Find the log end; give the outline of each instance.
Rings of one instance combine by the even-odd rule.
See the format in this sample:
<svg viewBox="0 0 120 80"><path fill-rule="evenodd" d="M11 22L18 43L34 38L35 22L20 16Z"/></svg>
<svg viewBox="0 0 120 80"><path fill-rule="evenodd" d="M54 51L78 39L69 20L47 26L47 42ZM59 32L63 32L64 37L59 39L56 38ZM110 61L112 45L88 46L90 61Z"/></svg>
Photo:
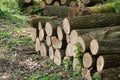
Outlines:
<svg viewBox="0 0 120 80"><path fill-rule="evenodd" d="M40 52L42 57L46 57L47 55L47 49L45 43L41 43L41 45Z"/></svg>
<svg viewBox="0 0 120 80"><path fill-rule="evenodd" d="M69 57L73 56L72 51L72 46L73 44L72 43L68 43L67 48L66 46L66 51L65 52L66 56L71 56Z"/></svg>
<svg viewBox="0 0 120 80"><path fill-rule="evenodd" d="M84 67L88 68L91 67L93 61L91 56L90 53L85 53L83 56L83 63Z"/></svg>
<svg viewBox="0 0 120 80"><path fill-rule="evenodd" d="M39 32L39 38L41 42L44 38L44 30L42 28Z"/></svg>
<svg viewBox="0 0 120 80"><path fill-rule="evenodd" d="M57 49L55 51L54 59L54 63L57 65L61 65L62 61L61 57L62 59L60 51Z"/></svg>
<svg viewBox="0 0 120 80"><path fill-rule="evenodd" d="M90 50L93 55L96 55L98 52L99 48L99 44L97 40L95 39L93 39L90 43Z"/></svg>
<svg viewBox="0 0 120 80"><path fill-rule="evenodd" d="M60 26L58 26L57 29L57 35L59 40L62 40L63 38L63 32Z"/></svg>
<svg viewBox="0 0 120 80"><path fill-rule="evenodd" d="M80 45L82 49L80 50L83 52L85 52L86 48L86 44L84 40L80 35L78 38L78 42Z"/></svg>
<svg viewBox="0 0 120 80"><path fill-rule="evenodd" d="M51 37L47 36L46 37L46 42L47 46L50 46L51 44Z"/></svg>
<svg viewBox="0 0 120 80"><path fill-rule="evenodd" d="M38 26L39 32L42 28L42 25L40 21L38 24Z"/></svg>
<svg viewBox="0 0 120 80"><path fill-rule="evenodd" d="M98 73L99 71L100 73L103 69L104 65L104 58L101 56L99 56L97 60L97 65L96 65Z"/></svg>
<svg viewBox="0 0 120 80"><path fill-rule="evenodd" d="M37 33L36 29L31 27L31 38L34 43L36 40Z"/></svg>
<svg viewBox="0 0 120 80"><path fill-rule="evenodd" d="M41 1L40 4L39 4L41 9L42 9L46 7L45 1Z"/></svg>
<svg viewBox="0 0 120 80"><path fill-rule="evenodd" d="M78 34L76 30L72 30L70 34L71 39L71 43L76 44L78 41Z"/></svg>
<svg viewBox="0 0 120 80"><path fill-rule="evenodd" d="M52 36L53 29L51 24L48 22L46 22L45 29L47 36Z"/></svg>
<svg viewBox="0 0 120 80"><path fill-rule="evenodd" d="M54 50L52 46L50 46L49 49L49 56L52 61L54 58Z"/></svg>
<svg viewBox="0 0 120 80"><path fill-rule="evenodd" d="M40 47L41 49L40 44L41 46L39 38L36 38L36 42L35 47L36 51L40 51Z"/></svg>
<svg viewBox="0 0 120 80"><path fill-rule="evenodd" d="M69 34L70 32L70 24L68 20L68 18L65 18L63 21L63 29L66 34Z"/></svg>

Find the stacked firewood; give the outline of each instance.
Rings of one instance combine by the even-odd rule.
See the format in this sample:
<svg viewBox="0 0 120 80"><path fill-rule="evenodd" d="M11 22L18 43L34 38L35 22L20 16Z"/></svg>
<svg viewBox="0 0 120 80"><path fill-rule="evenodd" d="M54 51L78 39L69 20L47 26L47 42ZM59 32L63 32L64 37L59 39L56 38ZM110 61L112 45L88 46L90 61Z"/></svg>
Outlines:
<svg viewBox="0 0 120 80"><path fill-rule="evenodd" d="M76 48L76 44L79 44L81 48L81 53L79 54L83 54L82 62L84 67L82 74L83 77L89 79L87 80L92 80L91 75L92 74L96 72L101 76L103 76L102 78L107 77L108 79L109 80L117 80L120 78L119 76L115 77L111 77L119 73L117 70L120 70L120 68L114 68L116 67L120 67L120 25L120 14L112 13L106 13L104 14L95 14L84 16L75 17L71 18L67 18L49 17L44 17L34 18L28 21L30 23L31 27L31 36L34 43L35 41L35 45L36 51L40 52L40 55L43 57L49 56L50 59L53 60L56 65L61 65L64 59L69 58L72 62L73 60L73 70L77 70L77 65L79 62L79 58L78 60L77 55L75 52ZM109 73L109 72L113 72L111 71L113 70L115 74L113 74ZM112 75L110 77L105 75L110 74ZM107 79L102 79L105 80Z"/></svg>

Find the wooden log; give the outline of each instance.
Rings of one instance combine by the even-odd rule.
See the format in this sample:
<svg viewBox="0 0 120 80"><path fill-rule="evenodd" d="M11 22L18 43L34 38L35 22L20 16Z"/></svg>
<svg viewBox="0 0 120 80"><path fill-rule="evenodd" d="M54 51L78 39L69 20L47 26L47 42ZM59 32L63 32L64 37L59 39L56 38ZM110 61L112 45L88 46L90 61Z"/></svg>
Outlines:
<svg viewBox="0 0 120 80"><path fill-rule="evenodd" d="M37 35L37 31L36 28L31 27L31 38L34 43L36 40Z"/></svg>
<svg viewBox="0 0 120 80"><path fill-rule="evenodd" d="M111 3L101 4L103 5L98 5L90 7L86 7L85 9L87 9L85 10L91 13L111 13L115 12L114 8L114 4L116 3L112 2Z"/></svg>
<svg viewBox="0 0 120 80"><path fill-rule="evenodd" d="M46 4L52 4L54 0L45 0Z"/></svg>
<svg viewBox="0 0 120 80"><path fill-rule="evenodd" d="M87 52L85 54L84 52L83 58L82 62L83 60L83 66L86 68L90 68L93 67L91 68L96 67L97 56L96 58L96 56L92 56L91 53Z"/></svg>
<svg viewBox="0 0 120 80"><path fill-rule="evenodd" d="M66 35L63 30L59 25L57 28L57 36L59 40L65 40L66 36Z"/></svg>
<svg viewBox="0 0 120 80"><path fill-rule="evenodd" d="M46 35L44 29L41 29L39 32L39 37L40 41L43 41L45 39Z"/></svg>
<svg viewBox="0 0 120 80"><path fill-rule="evenodd" d="M42 28L42 26L41 22L38 22L38 26L39 32Z"/></svg>
<svg viewBox="0 0 120 80"><path fill-rule="evenodd" d="M69 5L71 1L77 1L75 0L60 0L61 4L64 5Z"/></svg>
<svg viewBox="0 0 120 80"><path fill-rule="evenodd" d="M51 37L47 36L46 37L46 42L47 46L50 46L52 44Z"/></svg>
<svg viewBox="0 0 120 80"><path fill-rule="evenodd" d="M58 49L66 49L67 44L66 40L59 40L59 45Z"/></svg>
<svg viewBox="0 0 120 80"><path fill-rule="evenodd" d="M117 39L109 40L101 40L93 39L90 43L90 50L93 55L98 55L105 54L103 55L108 54L118 53L119 55L120 51L120 39L116 40Z"/></svg>
<svg viewBox="0 0 120 80"><path fill-rule="evenodd" d="M40 42L39 38L36 38L35 48L37 52L40 51L41 46L41 42Z"/></svg>
<svg viewBox="0 0 120 80"><path fill-rule="evenodd" d="M40 4L40 8L43 9L47 6L46 5L45 1L41 1Z"/></svg>
<svg viewBox="0 0 120 80"><path fill-rule="evenodd" d="M55 20L47 22L46 21L45 29L47 36L57 36L57 27L61 25L62 21L62 19L57 19L59 20Z"/></svg>
<svg viewBox="0 0 120 80"><path fill-rule="evenodd" d="M114 26L115 25L119 25L120 23L119 24L120 19L118 18L120 18L120 14L112 13L106 14L108 13L104 14L94 14L86 16L82 16L73 18L65 18L63 21L63 28L66 34L69 34L72 29L84 29L89 28L87 29L93 28L97 28L102 27L100 28L105 27L112 25Z"/></svg>
<svg viewBox="0 0 120 80"><path fill-rule="evenodd" d="M97 71L100 72L104 69L112 68L115 67L119 67L120 65L120 54L114 54L113 52L113 55L102 55L98 57L96 67L97 67Z"/></svg>
<svg viewBox="0 0 120 80"><path fill-rule="evenodd" d="M30 24L32 27L37 28L38 28L38 23L41 22L42 28L44 28L47 21L56 20L58 18L54 17L48 17L42 16L44 17L34 17L31 19L27 20L28 24Z"/></svg>
<svg viewBox="0 0 120 80"><path fill-rule="evenodd" d="M72 50L73 44L72 43L68 43L67 48L66 46L66 51L65 52L66 56L71 56L69 57L73 56Z"/></svg>
<svg viewBox="0 0 120 80"><path fill-rule="evenodd" d="M91 70L87 68L83 68L82 73L82 80L87 79L88 80L92 80L91 71Z"/></svg>
<svg viewBox="0 0 120 80"><path fill-rule="evenodd" d="M61 50L57 49L55 50L54 63L57 65L61 65L63 59L65 55L65 50Z"/></svg>
<svg viewBox="0 0 120 80"><path fill-rule="evenodd" d="M48 49L45 43L41 43L41 45L40 52L42 57L44 57L48 56Z"/></svg>
<svg viewBox="0 0 120 80"><path fill-rule="evenodd" d="M53 47L56 49L60 48L60 47L62 44L60 40L55 36L52 36L51 39Z"/></svg>
<svg viewBox="0 0 120 80"><path fill-rule="evenodd" d="M68 11L71 9L69 7L65 6L46 6L43 11L43 16L56 16L61 18L65 18L68 14Z"/></svg>
<svg viewBox="0 0 120 80"><path fill-rule="evenodd" d="M52 61L54 59L55 49L51 46L49 46L49 56Z"/></svg>
<svg viewBox="0 0 120 80"><path fill-rule="evenodd" d="M26 2L27 4L32 2L32 0L24 0L25 4Z"/></svg>
<svg viewBox="0 0 120 80"><path fill-rule="evenodd" d="M115 26L113 27L107 27L96 30L97 31L92 31L88 33L82 35L78 37L78 42L81 46L82 50L82 52L89 51L90 51L90 44L91 40L95 38L96 39L105 39L109 38L107 37L109 34L109 32L113 32L117 30L120 30L119 28L120 28L119 26Z"/></svg>
<svg viewBox="0 0 120 80"><path fill-rule="evenodd" d="M120 76L119 78L120 72L120 67L116 67L112 68L103 70L99 73L100 72L97 72L94 74L98 76L98 79L103 80L120 80Z"/></svg>

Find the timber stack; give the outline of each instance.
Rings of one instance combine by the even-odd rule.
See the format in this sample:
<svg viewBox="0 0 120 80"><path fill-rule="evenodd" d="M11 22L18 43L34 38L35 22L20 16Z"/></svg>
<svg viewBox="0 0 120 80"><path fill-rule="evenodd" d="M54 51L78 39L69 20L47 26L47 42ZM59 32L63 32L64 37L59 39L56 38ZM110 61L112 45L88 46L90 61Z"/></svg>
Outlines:
<svg viewBox="0 0 120 80"><path fill-rule="evenodd" d="M29 25L30 23L31 29L31 37L33 41L35 44L36 51L39 52L42 57L47 57L47 56L52 60L53 60L55 64L59 66L60 65L67 59L73 62L72 63L73 70L77 70L82 67L82 78L86 78L88 80L92 80L92 76L93 74L98 76L101 80L118 80L120 79L119 74L120 76L120 14L118 13L113 13L113 8L108 4L113 4L114 2L107 3L100 5L102 6L97 5L89 7L87 6L92 4L100 2L104 0L97 0L99 2L95 2L96 0L81 0L84 4L87 7L81 7L81 11L88 10L90 14L83 13L81 13L86 15L81 15L69 17L68 14L69 11L66 13L67 10L59 12L57 11L63 17L50 15L49 17L43 17L33 18L30 20L28 20ZM44 0L47 1L52 1L50 4L52 4L54 0ZM69 0L58 0L59 2L62 1L71 1ZM108 8L104 9L103 7L107 6ZM63 6L65 9L69 7L67 7ZM51 6L47 7L51 9ZM61 13L65 13L66 15L65 15ZM97 11L95 10L100 9ZM46 13L48 13L47 10ZM100 12L98 11L101 10ZM112 12L110 13L107 12ZM79 66L77 65L80 64Z"/></svg>

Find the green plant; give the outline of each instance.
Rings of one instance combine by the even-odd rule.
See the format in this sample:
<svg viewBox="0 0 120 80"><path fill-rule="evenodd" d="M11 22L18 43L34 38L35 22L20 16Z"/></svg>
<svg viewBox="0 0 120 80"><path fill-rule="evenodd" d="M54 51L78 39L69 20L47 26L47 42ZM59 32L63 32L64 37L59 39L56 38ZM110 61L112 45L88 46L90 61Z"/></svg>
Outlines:
<svg viewBox="0 0 120 80"><path fill-rule="evenodd" d="M98 74L93 74L93 78L92 76L93 80L101 80Z"/></svg>
<svg viewBox="0 0 120 80"><path fill-rule="evenodd" d="M116 0L114 6L114 10L115 8L116 13L120 13L120 0Z"/></svg>
<svg viewBox="0 0 120 80"><path fill-rule="evenodd" d="M0 32L0 38L12 38L13 37L12 33L6 32Z"/></svg>

